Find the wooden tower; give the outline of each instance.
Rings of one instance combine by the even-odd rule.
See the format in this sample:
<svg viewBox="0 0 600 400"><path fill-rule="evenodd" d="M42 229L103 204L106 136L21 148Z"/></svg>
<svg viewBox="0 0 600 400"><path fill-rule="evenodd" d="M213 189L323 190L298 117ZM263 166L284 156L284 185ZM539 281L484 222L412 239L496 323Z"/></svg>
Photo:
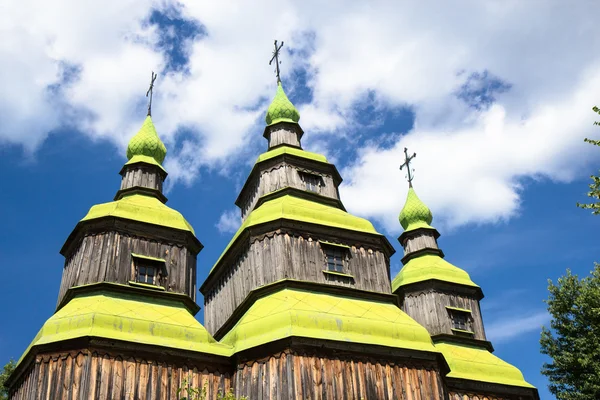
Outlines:
<svg viewBox="0 0 600 400"><path fill-rule="evenodd" d="M267 151L259 155L235 203L241 210L242 223L203 283L205 329L196 319L196 258L202 247L189 223L176 211L168 207L161 188L167 174L162 165L166 153L149 116L127 148L127 162L121 171L122 183L113 202L93 206L68 238L61 252L66 258L56 311L29 345L9 381L11 399L173 399L185 380L195 387L206 387L209 399L216 399L219 391L255 399L360 399L463 400L538 399L537 391L525 381L519 370L491 354L491 344L487 342L479 309L482 290L471 281L467 273L447 263L437 245L438 232L431 226L431 214L411 188L400 219L405 231L399 239L405 248L404 267L391 284L389 260L394 250L384 235L378 233L370 222L346 212L337 190L342 180L335 166L321 155L303 150L299 113L286 96L279 78L276 95L267 112L264 136L268 142Z"/></svg>

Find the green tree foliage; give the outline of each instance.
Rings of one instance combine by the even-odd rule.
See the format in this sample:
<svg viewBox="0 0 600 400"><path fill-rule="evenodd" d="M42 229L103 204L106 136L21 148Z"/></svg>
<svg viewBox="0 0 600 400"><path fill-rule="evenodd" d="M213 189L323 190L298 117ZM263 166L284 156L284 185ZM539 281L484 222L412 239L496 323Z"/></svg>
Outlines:
<svg viewBox="0 0 600 400"><path fill-rule="evenodd" d="M550 329L542 328L540 344L542 353L548 355L552 361L543 365L542 372L550 380L549 389L559 400L593 400L600 399L600 264L596 263L591 275L581 279L567 270L566 275L559 278L556 285L549 281L549 297L546 301L551 318ZM600 214L600 177L593 175L588 196L596 201L589 204L577 204L577 206L586 209L591 209L593 214ZM586 138L586 142L600 147L600 141ZM600 108L593 106L593 111L600 114ZM594 125L600 125L598 121Z"/></svg>
<svg viewBox="0 0 600 400"><path fill-rule="evenodd" d="M6 365L4 365L3 369L0 373L0 400L8 400L8 391L4 385L9 376L11 375L14 370L16 366L16 362L14 360L10 360Z"/></svg>
<svg viewBox="0 0 600 400"><path fill-rule="evenodd" d="M202 388L191 387L187 379L182 381L182 386L177 389L177 398L180 400L204 400L208 399L207 387L206 383ZM235 396L232 388L227 392L218 391L217 396L217 400L247 400L247 398L243 396L239 398Z"/></svg>
<svg viewBox="0 0 600 400"><path fill-rule="evenodd" d="M592 182L589 186L590 190L587 195L591 198L596 200L594 202L586 204L577 203L577 206L586 209L591 209L594 215L600 214L600 177L595 175L591 175ZM586 138L585 137L584 141L593 145L600 146L600 140L594 140ZM596 107L593 107L593 111L600 114L600 108ZM595 122L594 125L600 125L600 122Z"/></svg>
<svg viewBox="0 0 600 400"><path fill-rule="evenodd" d="M547 376L550 382L549 389L559 400L595 400L600 399L600 264L595 263L595 267L590 276L580 279L568 269L565 276L559 278L556 285L549 281L549 298L546 302L552 318L550 324L551 330L543 327L540 341L543 354L550 356L553 362L543 364L542 373Z"/></svg>

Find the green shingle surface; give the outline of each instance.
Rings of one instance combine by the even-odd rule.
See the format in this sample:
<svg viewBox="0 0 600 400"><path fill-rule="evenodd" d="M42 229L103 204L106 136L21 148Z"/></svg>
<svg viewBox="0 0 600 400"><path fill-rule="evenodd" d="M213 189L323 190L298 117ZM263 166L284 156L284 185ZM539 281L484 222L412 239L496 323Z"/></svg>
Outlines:
<svg viewBox="0 0 600 400"><path fill-rule="evenodd" d="M282 87L281 82L278 82L276 94L267 111L266 118L266 125L272 125L281 122L298 123L300 116L299 112L287 97Z"/></svg>
<svg viewBox="0 0 600 400"><path fill-rule="evenodd" d="M160 164L164 161L167 151L166 147L160 139L153 124L151 117L147 116L141 128L135 136L130 141L127 148L127 157L130 161L136 155L141 155L151 157Z"/></svg>
<svg viewBox="0 0 600 400"><path fill-rule="evenodd" d="M429 224L431 224L433 217L429 208L420 200L412 187L410 187L408 193L406 201L404 206L400 213L399 218L400 223L405 231L411 231L420 228L435 229Z"/></svg>

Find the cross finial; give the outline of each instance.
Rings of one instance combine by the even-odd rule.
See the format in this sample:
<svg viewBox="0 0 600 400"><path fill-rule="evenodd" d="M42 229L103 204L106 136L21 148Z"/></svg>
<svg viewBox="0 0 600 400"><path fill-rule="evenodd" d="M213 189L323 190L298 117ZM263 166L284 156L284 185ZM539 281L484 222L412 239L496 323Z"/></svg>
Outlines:
<svg viewBox="0 0 600 400"><path fill-rule="evenodd" d="M155 82L157 75L152 70L151 80L149 88L146 94L146 97L149 97L148 110L146 115L151 116L152 97L153 93L154 82Z"/></svg>
<svg viewBox="0 0 600 400"><path fill-rule="evenodd" d="M409 185L409 187L412 187L412 181L414 177L411 173L414 172L414 168L411 172L410 166L410 164L409 164L412 159L416 157L416 153L415 153L411 156L408 155L408 149L404 148L405 159L404 163L400 165L400 170L402 170L404 166L405 167L407 168L407 177Z"/></svg>
<svg viewBox="0 0 600 400"><path fill-rule="evenodd" d="M281 83L280 75L280 71L279 66L280 62L278 58L281 49L284 43L283 40L279 46L278 47L277 40L275 40L274 43L274 48L273 55L269 63L269 65L271 65L273 61L274 60L275 60L276 66L276 71L275 69L277 79L277 83Z"/></svg>

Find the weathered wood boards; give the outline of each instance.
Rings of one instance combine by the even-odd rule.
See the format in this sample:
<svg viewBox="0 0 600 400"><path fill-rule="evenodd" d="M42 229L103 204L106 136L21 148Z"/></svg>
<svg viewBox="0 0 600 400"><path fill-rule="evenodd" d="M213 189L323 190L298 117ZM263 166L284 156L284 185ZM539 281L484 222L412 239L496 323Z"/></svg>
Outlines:
<svg viewBox="0 0 600 400"><path fill-rule="evenodd" d="M63 273L57 304L61 302L66 292L70 287L105 281L125 284L134 279L131 254L140 254L146 256L164 259L166 263L167 275L162 285L168 291L187 294L195 301L196 295L196 256L181 244L167 243L120 232L110 231L89 234L83 237L78 247L66 261Z"/></svg>
<svg viewBox="0 0 600 400"><path fill-rule="evenodd" d="M236 395L246 395L250 399L394 399L427 400L444 399L444 391L439 371L433 366L423 366L388 362L379 359L366 357L357 358L343 357L321 357L309 354L299 354L289 351L285 351L272 356L238 365L234 386Z"/></svg>
<svg viewBox="0 0 600 400"><path fill-rule="evenodd" d="M350 246L345 272L353 276L353 279L331 279L323 271L326 267L325 254L316 238L280 232L264 236L259 240L254 240L233 265L222 276L216 285L210 287L205 296L205 327L213 335L225 322L246 297L251 290L282 279L291 279L344 286L385 293L391 293L388 262L382 251L356 246L352 243L345 243Z"/></svg>
<svg viewBox="0 0 600 400"><path fill-rule="evenodd" d="M181 365L173 363L158 362L131 357L121 357L99 352L78 352L58 353L38 355L30 369L15 386L10 398L14 400L55 399L166 399L177 399L177 388L183 386L184 379L195 387L206 387L209 399L216 399L219 391L228 391L232 383L231 375L227 372L210 371L206 366L187 364Z"/></svg>

